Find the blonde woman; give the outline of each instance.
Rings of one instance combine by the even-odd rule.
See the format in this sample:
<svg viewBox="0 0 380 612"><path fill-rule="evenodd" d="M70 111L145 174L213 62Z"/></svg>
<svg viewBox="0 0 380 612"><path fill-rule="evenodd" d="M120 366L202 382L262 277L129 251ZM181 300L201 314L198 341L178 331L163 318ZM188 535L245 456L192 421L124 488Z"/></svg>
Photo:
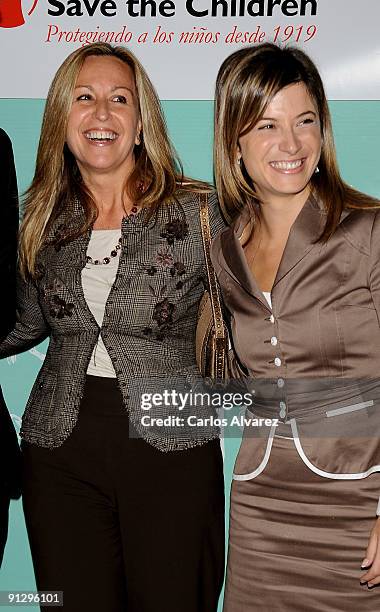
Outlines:
<svg viewBox="0 0 380 612"><path fill-rule="evenodd" d="M22 424L24 479L24 507L38 590L62 590L65 611L195 612L216 610L223 577L223 503L224 493L220 445L214 428L191 433L185 429L144 426L141 394L158 392L175 384L177 374L188 383L196 373L194 338L197 310L206 282L197 193L204 186L183 181L167 133L157 96L142 66L128 50L106 44L94 44L73 52L60 67L48 93L34 179L28 192L21 234L21 274L17 325L0 346L2 356L20 352L49 336L48 352L28 401ZM212 233L223 227L214 195L209 197ZM154 408L154 416L163 419L176 408L163 405Z"/></svg>
<svg viewBox="0 0 380 612"><path fill-rule="evenodd" d="M380 583L380 519L376 518L380 488L380 417L379 392L380 340L380 202L351 188L340 177L335 154L329 110L320 76L311 59L300 50L265 44L238 51L225 60L217 78L215 120L215 173L220 202L234 222L222 232L213 245L213 257L231 319L234 344L241 362L248 369L256 394L252 413L272 420L272 425L255 437L246 431L237 457L232 488L229 554L224 611L258 610L300 612L373 611L379 607L379 591L371 587Z"/></svg>

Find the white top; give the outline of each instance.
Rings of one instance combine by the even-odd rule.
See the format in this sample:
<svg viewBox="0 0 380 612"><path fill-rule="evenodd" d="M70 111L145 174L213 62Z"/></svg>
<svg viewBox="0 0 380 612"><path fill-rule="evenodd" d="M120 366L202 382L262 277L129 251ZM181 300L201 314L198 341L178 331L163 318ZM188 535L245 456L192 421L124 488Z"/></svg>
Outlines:
<svg viewBox="0 0 380 612"><path fill-rule="evenodd" d="M264 296L270 307L271 308L272 308L271 293L272 292L262 292Z"/></svg>
<svg viewBox="0 0 380 612"><path fill-rule="evenodd" d="M112 259L109 254L114 250L118 242L120 235L120 229L113 230L96 230L92 232L87 252L87 255L91 256L93 260L97 259L102 261L104 257L110 257L110 263L95 265L92 263L87 263L82 272L82 281L84 296L90 310L99 326L101 327L103 320L106 302L112 286L115 280L118 267L120 250L117 251L118 255ZM94 348L86 374L102 377L116 378L114 367L100 334L98 340Z"/></svg>

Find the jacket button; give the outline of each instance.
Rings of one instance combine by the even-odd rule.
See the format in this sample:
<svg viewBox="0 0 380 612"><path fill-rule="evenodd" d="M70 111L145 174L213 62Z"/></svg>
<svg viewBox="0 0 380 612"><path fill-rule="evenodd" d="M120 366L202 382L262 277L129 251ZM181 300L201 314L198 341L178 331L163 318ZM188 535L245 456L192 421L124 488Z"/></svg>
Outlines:
<svg viewBox="0 0 380 612"><path fill-rule="evenodd" d="M277 386L280 388L284 387L285 383L284 379L280 378L277 381Z"/></svg>
<svg viewBox="0 0 380 612"><path fill-rule="evenodd" d="M278 357L277 356L274 360L275 366L280 367L282 364L282 362L280 358Z"/></svg>
<svg viewBox="0 0 380 612"><path fill-rule="evenodd" d="M275 321L274 315L272 315L274 314L270 315L269 320L271 323L274 323Z"/></svg>
<svg viewBox="0 0 380 612"><path fill-rule="evenodd" d="M280 410L279 414L280 418L284 418L286 415L286 403L282 401L281 401L279 405L280 409Z"/></svg>
<svg viewBox="0 0 380 612"><path fill-rule="evenodd" d="M278 342L277 338L274 335L271 339L271 344L272 346L276 346Z"/></svg>

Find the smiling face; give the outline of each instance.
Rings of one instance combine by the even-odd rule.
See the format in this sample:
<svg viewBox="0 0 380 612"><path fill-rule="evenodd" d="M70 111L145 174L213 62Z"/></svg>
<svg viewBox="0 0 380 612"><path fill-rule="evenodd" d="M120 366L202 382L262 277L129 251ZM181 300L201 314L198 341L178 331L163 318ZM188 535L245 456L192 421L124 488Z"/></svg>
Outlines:
<svg viewBox="0 0 380 612"><path fill-rule="evenodd" d="M141 126L134 75L130 67L117 58L105 56L88 56L79 73L73 95L73 100L67 127L66 142L77 163L83 177L90 174L123 173L128 176L134 165L134 148L140 141Z"/></svg>
<svg viewBox="0 0 380 612"><path fill-rule="evenodd" d="M306 198L309 192L309 183L320 158L322 142L319 118L316 107L303 83L297 83L285 87L276 94L268 105L263 116L248 133L239 138L237 155L242 157L246 170L253 182L259 197L263 202L272 202L299 195Z"/></svg>

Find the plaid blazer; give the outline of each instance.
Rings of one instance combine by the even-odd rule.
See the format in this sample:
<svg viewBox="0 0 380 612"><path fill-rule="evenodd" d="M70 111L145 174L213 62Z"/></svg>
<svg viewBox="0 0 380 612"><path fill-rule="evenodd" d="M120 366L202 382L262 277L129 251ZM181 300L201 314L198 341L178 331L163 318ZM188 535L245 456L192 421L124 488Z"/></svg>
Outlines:
<svg viewBox="0 0 380 612"><path fill-rule="evenodd" d="M142 426L141 419L146 412L141 406L141 394L158 392L164 388L175 388L179 380L188 388L199 376L195 358L195 332L199 302L207 283L207 277L200 224L198 198L192 191L180 191L171 203L161 206L150 220L145 209L133 217L124 218L122 224L122 247L117 275L107 300L102 327L98 326L84 298L81 276L91 232L60 246L57 239L65 223L81 224L83 212L79 203L72 204L51 230L47 246L40 253L38 259L39 276L35 282L19 280L18 293L18 314L16 326L0 344L0 356L6 356L27 350L49 336L49 345L45 359L31 392L22 421L21 435L26 441L44 447L59 447L70 434L77 421L79 408L84 389L87 367L100 333L112 360L123 399L123 404L137 433L162 451L183 449L205 442L219 434L211 425L196 429ZM216 195L212 193L209 198L210 223L213 236L225 226L219 211ZM164 418L170 413L167 406L155 406L153 415Z"/></svg>

